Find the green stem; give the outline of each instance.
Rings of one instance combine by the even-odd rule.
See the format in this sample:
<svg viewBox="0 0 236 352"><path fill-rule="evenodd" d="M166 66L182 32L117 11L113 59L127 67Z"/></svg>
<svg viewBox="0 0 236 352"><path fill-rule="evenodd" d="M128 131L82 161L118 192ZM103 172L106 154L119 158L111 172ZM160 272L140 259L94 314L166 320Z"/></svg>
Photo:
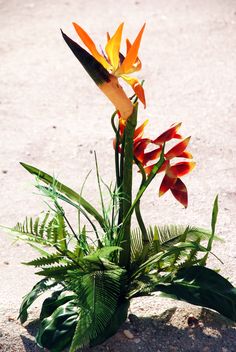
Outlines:
<svg viewBox="0 0 236 352"><path fill-rule="evenodd" d="M165 160L164 155L164 151L165 145L164 143L161 155L159 160L154 166L146 181L145 182L140 188L133 203L132 204L126 216L123 221L123 227L125 226L126 222L129 222L132 214L134 210L136 205L149 185L163 164Z"/></svg>
<svg viewBox="0 0 236 352"><path fill-rule="evenodd" d="M117 189L119 189L120 185L120 178L119 161L119 137L120 139L119 132L119 126L118 129L116 128L114 120L117 114L117 111L115 111L112 116L111 119L111 124L116 136L115 151L115 165L116 179Z"/></svg>
<svg viewBox="0 0 236 352"><path fill-rule="evenodd" d="M140 199L139 199L135 207L135 212L138 223L142 234L143 245L144 244L148 242L149 242L146 228L144 222L142 218L140 207ZM145 184L146 180L146 174L144 169L141 163L135 158L135 162L139 169L141 173L142 177L141 186L140 184L139 191L144 184Z"/></svg>
<svg viewBox="0 0 236 352"><path fill-rule="evenodd" d="M120 255L120 265L125 267L128 271L130 263L130 237L131 217L127 218L128 213L130 208L132 204L132 180L133 158L133 141L134 133L136 126L137 122L137 118L138 104L136 104L133 111L132 115L128 118L124 134L125 138L124 147L124 159L123 178L122 182L123 188L123 224L121 233L122 239L121 247L124 248ZM124 224L124 219L127 219L125 223Z"/></svg>
<svg viewBox="0 0 236 352"><path fill-rule="evenodd" d="M120 184L118 189L119 193L119 211L118 222L118 226L122 223L123 219L123 206L124 192L123 187L124 169L124 157L125 139L125 132L122 139L121 151L120 156Z"/></svg>

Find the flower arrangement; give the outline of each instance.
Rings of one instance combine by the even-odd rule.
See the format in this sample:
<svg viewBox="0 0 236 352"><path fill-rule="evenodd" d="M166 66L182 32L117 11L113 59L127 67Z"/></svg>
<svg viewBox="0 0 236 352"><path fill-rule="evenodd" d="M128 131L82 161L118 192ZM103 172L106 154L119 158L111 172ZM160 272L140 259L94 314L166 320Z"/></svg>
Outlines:
<svg viewBox="0 0 236 352"><path fill-rule="evenodd" d="M28 309L41 294L48 290L49 296L43 302L40 315L40 323L36 339L39 346L46 348L53 352L59 352L68 347L70 352L74 352L82 346L99 344L115 333L127 318L130 300L133 298L158 292L171 297L215 310L230 319L236 321L236 290L231 283L217 272L206 267L207 259L212 250L218 211L218 196L214 201L210 231L193 226L161 225L152 227L145 224L141 211L141 198L156 176L163 175L159 189L159 197L169 191L180 204L187 208L188 202L187 188L181 178L196 166L191 154L187 149L191 137L184 138L179 132L182 123L176 123L153 140L144 136L146 121L137 127L139 101L146 107L145 93L142 82L129 75L140 70L142 66L138 53L145 25L141 29L133 43L126 39L126 56L120 52L123 27L123 22L112 37L107 33L107 43L104 51L99 51L90 37L78 24L73 23L75 30L88 51L75 42L62 32L63 39L90 76L115 107L115 111L110 120L115 134L113 140L116 178L115 187L107 187L110 198L108 207L104 201L102 186L95 153L98 188L101 201L101 211L88 202L83 196L36 167L21 163L24 168L37 178L36 188L51 200L50 210L34 220L30 218L10 229L20 239L25 241L40 253L40 257L24 264L33 266L39 270L36 274L43 277L24 298L20 308L19 318L23 324L28 319ZM62 204L67 203L78 211L78 228L74 229L70 223ZM133 88L134 94L129 98L120 84L120 78ZM134 198L132 183L134 177L141 177L140 186ZM139 227L133 229L130 222L134 216ZM93 240L87 235L93 230ZM85 220L83 226L80 219L83 215ZM134 166L138 172L133 174Z"/></svg>

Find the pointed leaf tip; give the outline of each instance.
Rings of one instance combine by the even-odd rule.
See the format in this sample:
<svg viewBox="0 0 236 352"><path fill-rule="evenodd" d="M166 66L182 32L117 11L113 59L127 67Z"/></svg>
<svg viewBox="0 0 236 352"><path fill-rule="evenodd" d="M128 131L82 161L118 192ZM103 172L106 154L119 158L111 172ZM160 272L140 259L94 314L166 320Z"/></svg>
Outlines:
<svg viewBox="0 0 236 352"><path fill-rule="evenodd" d="M110 82L110 75L108 71L89 53L78 44L69 37L61 30L61 31L63 38L71 50L87 72L97 85L101 85L106 82Z"/></svg>

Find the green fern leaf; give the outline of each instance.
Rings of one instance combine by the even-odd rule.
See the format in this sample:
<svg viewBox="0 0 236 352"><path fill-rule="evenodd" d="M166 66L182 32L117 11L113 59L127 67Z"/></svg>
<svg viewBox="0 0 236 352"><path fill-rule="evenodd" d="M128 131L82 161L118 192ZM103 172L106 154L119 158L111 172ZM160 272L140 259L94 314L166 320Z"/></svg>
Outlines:
<svg viewBox="0 0 236 352"><path fill-rule="evenodd" d="M77 269L78 267L77 265L73 264L69 264L67 265L62 265L46 268L43 269L43 270L36 273L38 275L44 276L49 278L53 278L63 280L68 271L68 270Z"/></svg>
<svg viewBox="0 0 236 352"><path fill-rule="evenodd" d="M89 341L93 340L102 332L103 332L117 308L120 297L125 285L125 270L124 270L110 262L100 259L97 263L97 269L94 270L94 263L87 262L84 271L78 270L68 272L67 281L69 289L78 294L78 304L81 309L80 317L77 325L70 352L74 352L78 348L87 345Z"/></svg>
<svg viewBox="0 0 236 352"><path fill-rule="evenodd" d="M40 257L29 262L24 262L23 264L31 266L40 267L41 267L57 263L62 262L64 258L61 254L55 253L54 254L48 255L45 257Z"/></svg>

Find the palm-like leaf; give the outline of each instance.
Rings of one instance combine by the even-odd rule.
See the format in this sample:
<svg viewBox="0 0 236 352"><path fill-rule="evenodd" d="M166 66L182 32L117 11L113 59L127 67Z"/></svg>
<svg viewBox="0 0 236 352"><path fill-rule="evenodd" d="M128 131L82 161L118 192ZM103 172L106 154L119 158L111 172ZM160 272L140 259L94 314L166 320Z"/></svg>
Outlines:
<svg viewBox="0 0 236 352"><path fill-rule="evenodd" d="M194 227L178 225L155 226L153 229L151 226L147 232L149 243L143 243L141 230L137 229L132 232L131 243L131 261L132 263L131 268L134 270L154 255L170 249L177 244L187 242L200 244L200 242L209 239L211 236L211 232L204 229ZM196 255L199 247L189 248L186 247L184 251L182 246L181 249L176 246L176 250L169 259L169 262L165 257L165 262L166 266L175 265L179 261L184 261L185 265L189 260L189 263L197 259Z"/></svg>
<svg viewBox="0 0 236 352"><path fill-rule="evenodd" d="M61 250L65 250L67 248L66 243L66 238L68 234L66 230L65 224L63 216L59 213L55 213L54 217L50 218L49 212L47 212L45 216L41 220L38 216L34 221L32 218L26 218L23 223L18 223L14 228L7 228L12 232L18 234L17 238L25 241L31 244L37 243L43 246L49 246L58 245Z"/></svg>
<svg viewBox="0 0 236 352"><path fill-rule="evenodd" d="M53 253L46 256L40 257L29 262L24 262L23 264L36 267L40 267L49 266L53 264L64 262L65 263L64 255L63 257L62 255L57 253Z"/></svg>
<svg viewBox="0 0 236 352"><path fill-rule="evenodd" d="M80 315L71 347L70 351L74 351L79 347L86 345L104 331L115 312L118 306L125 284L125 270L104 259L100 258L99 260L91 262L90 261L84 262L84 270L76 270L68 272L67 283L69 289L78 294L78 306L81 308Z"/></svg>

